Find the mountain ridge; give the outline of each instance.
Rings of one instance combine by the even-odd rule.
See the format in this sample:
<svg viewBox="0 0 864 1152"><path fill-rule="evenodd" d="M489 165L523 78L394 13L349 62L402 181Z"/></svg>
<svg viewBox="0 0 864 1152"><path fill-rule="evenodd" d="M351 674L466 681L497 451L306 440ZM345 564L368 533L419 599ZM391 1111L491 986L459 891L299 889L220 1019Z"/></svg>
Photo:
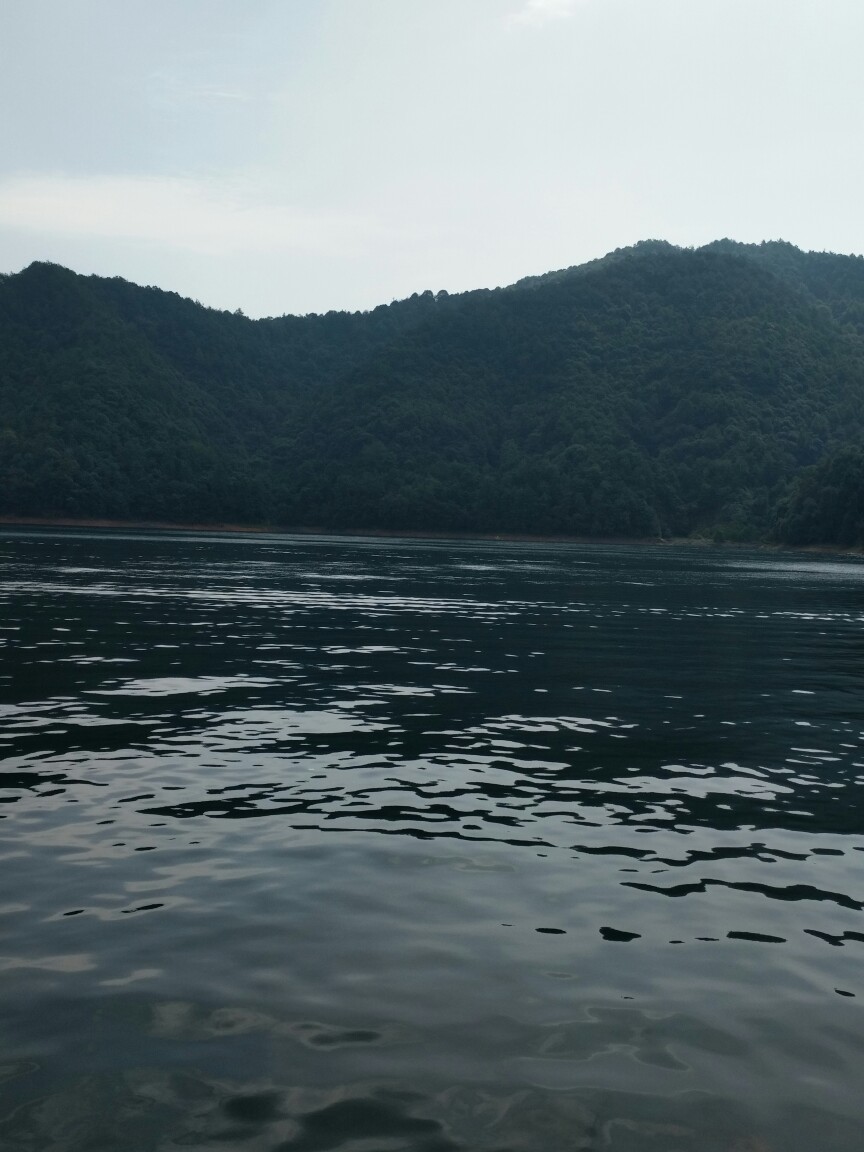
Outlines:
<svg viewBox="0 0 864 1152"><path fill-rule="evenodd" d="M43 261L0 278L0 514L335 527L339 528L635 537L704 535L752 540L795 529L795 498L813 500L812 480L803 481L805 470L858 447L864 433L864 258L802 251L783 241L750 246L723 239L693 250L651 240L585 264L495 288L455 294L425 292L366 311L251 319L120 279L85 276Z"/></svg>

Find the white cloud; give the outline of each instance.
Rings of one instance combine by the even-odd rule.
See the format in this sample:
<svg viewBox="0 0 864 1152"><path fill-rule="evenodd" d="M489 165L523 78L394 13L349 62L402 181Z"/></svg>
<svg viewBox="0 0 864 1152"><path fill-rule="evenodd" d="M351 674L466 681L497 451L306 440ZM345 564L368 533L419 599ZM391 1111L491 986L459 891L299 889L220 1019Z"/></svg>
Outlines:
<svg viewBox="0 0 864 1152"><path fill-rule="evenodd" d="M540 25L569 17L573 12L577 4L586 2L583 0L525 0L522 8L510 15L508 19L510 23L517 24Z"/></svg>
<svg viewBox="0 0 864 1152"><path fill-rule="evenodd" d="M122 240L182 249L210 255L225 255L249 251L302 250L357 255L383 236L384 230L370 218L348 214L309 213L281 203L263 202L245 181L209 180L158 176L79 176L72 175L16 175L0 180L0 228L46 236Z"/></svg>
<svg viewBox="0 0 864 1152"><path fill-rule="evenodd" d="M147 88L148 100L156 107L172 107L190 105L194 107L220 107L226 104L249 104L256 98L247 88L214 84L190 82L167 72L156 72L151 75Z"/></svg>

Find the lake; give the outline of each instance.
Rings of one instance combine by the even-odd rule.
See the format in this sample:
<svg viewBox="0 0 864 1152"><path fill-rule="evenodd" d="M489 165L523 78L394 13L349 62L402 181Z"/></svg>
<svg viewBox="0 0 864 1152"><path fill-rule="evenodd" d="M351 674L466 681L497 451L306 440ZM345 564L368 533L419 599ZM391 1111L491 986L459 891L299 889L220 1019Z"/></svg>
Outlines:
<svg viewBox="0 0 864 1152"><path fill-rule="evenodd" d="M242 1149L251 1152L572 1152L860 1152L864 1117L864 884L864 563L848 558L724 549L7 529L0 534L0 846L3 886L0 896L0 1144L7 1152Z"/></svg>

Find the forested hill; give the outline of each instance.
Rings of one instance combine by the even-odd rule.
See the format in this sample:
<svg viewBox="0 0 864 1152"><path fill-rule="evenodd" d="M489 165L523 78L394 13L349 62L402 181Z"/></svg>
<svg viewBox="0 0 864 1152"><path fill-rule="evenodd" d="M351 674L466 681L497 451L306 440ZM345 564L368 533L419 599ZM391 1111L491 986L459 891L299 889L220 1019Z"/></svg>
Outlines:
<svg viewBox="0 0 864 1152"><path fill-rule="evenodd" d="M209 309L169 292L39 264L0 279L0 514L357 529L500 532L628 537L705 535L738 539L779 538L795 543L864 543L864 258L802 252L785 242L750 246L723 240L694 251L652 240L579 267L524 280L508 288L452 295L428 292L364 313L252 319Z"/></svg>

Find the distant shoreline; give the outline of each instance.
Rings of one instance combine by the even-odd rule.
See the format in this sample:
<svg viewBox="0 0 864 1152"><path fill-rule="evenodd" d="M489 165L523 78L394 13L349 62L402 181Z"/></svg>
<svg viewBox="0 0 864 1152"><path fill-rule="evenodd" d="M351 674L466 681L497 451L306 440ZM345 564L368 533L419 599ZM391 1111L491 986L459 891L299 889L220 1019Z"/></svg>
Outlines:
<svg viewBox="0 0 864 1152"><path fill-rule="evenodd" d="M673 545L714 546L714 542L706 538L614 537L533 534L506 532L435 531L387 529L303 527L240 524L223 522L217 523L124 520L104 518L77 518L0 515L0 527L67 528L118 530L219 533L227 534L334 536L393 539L489 541L540 543L615 544L640 545ZM762 545L745 544L740 547L758 547Z"/></svg>
<svg viewBox="0 0 864 1152"><path fill-rule="evenodd" d="M385 529L348 529L317 527L296 527L223 523L120 520L105 518L77 518L0 515L0 527L92 529L186 533L208 533L229 535L291 535L315 537L343 537L418 540L500 542L548 544L582 544L740 549L805 552L860 556L864 553L863 548L846 548L830 545L801 545L796 547L757 542L714 541L706 537L680 537L672 538L650 537L606 537L563 535L545 535L514 533L449 532Z"/></svg>

